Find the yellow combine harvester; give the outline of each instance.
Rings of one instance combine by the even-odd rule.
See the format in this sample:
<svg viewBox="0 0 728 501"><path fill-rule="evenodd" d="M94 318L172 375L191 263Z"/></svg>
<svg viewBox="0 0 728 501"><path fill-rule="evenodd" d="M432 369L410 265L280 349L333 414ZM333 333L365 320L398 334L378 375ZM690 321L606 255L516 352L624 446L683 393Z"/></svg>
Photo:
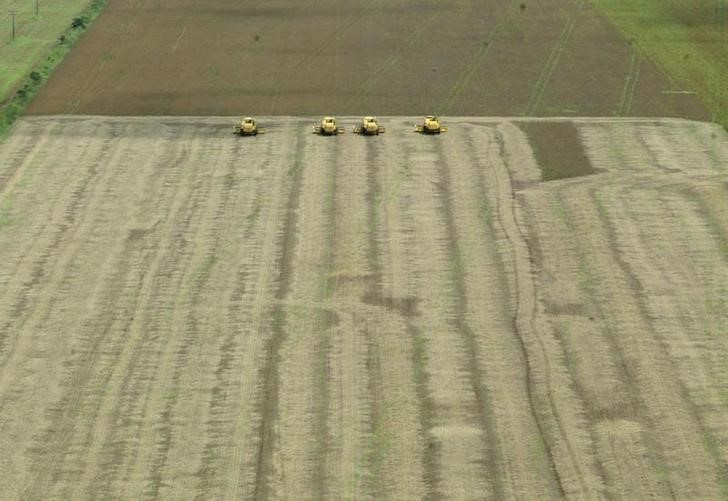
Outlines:
<svg viewBox="0 0 728 501"><path fill-rule="evenodd" d="M240 124L234 127L234 133L241 136L256 136L254 135L265 133L265 129L258 127L257 122L252 117L246 117L242 119Z"/></svg>
<svg viewBox="0 0 728 501"><path fill-rule="evenodd" d="M426 134L439 134L442 132L447 132L447 127L442 126L440 122L438 117L434 116L426 116L422 124L415 125L415 132Z"/></svg>
<svg viewBox="0 0 728 501"><path fill-rule="evenodd" d="M328 136L342 134L345 132L343 127L338 127L336 121L335 117L324 117L321 121L320 125L313 126L313 131L315 134Z"/></svg>
<svg viewBox="0 0 728 501"><path fill-rule="evenodd" d="M361 125L352 127L355 134L366 135L378 135L385 132L385 128L379 125L376 117L363 117Z"/></svg>

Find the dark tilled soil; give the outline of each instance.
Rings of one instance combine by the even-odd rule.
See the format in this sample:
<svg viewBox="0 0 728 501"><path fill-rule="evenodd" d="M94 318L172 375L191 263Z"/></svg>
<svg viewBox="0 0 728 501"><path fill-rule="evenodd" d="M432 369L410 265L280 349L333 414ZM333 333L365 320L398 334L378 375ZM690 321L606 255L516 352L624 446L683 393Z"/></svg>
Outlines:
<svg viewBox="0 0 728 501"><path fill-rule="evenodd" d="M596 172L584 151L583 146L578 134L578 130L572 122L530 122L521 126L526 133L533 152L542 173L542 180L548 181L587 175Z"/></svg>
<svg viewBox="0 0 728 501"><path fill-rule="evenodd" d="M366 114L401 115L433 113L476 116L553 115L596 116L630 115L667 116L706 119L710 116L693 95L663 93L676 88L583 0L502 1L326 0L305 3L283 0L265 2L169 0L165 3L140 0L113 0L30 107L30 114L205 115L265 114L270 115Z"/></svg>

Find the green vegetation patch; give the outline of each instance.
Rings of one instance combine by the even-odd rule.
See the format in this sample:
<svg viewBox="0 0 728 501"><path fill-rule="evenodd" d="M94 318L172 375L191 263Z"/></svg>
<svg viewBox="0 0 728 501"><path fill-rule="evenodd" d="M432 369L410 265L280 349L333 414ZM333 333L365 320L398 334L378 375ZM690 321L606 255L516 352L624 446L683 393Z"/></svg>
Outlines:
<svg viewBox="0 0 728 501"><path fill-rule="evenodd" d="M75 43L104 7L109 0L85 0L72 2L59 2L58 6L40 3L38 16L25 11L35 4L27 2L28 6L18 10L16 16L16 38L11 40L9 32L8 39L0 48L0 108L0 137L4 134L20 115ZM82 13L72 16L83 8ZM37 26L32 25L34 18ZM45 18L53 18L48 20L44 22Z"/></svg>
<svg viewBox="0 0 728 501"><path fill-rule="evenodd" d="M677 87L677 91L683 90L694 91L712 113L713 119L728 129L728 43L728 0L591 0L595 7L610 19L628 40L632 41L641 51L671 77Z"/></svg>

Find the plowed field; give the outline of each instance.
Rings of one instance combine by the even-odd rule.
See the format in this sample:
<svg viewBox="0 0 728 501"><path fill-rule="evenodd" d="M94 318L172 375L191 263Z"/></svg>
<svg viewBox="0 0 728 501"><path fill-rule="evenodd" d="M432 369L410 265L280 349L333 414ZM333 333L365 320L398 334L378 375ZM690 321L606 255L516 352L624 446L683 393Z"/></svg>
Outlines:
<svg viewBox="0 0 728 501"><path fill-rule="evenodd" d="M416 115L423 114L498 116L672 116L705 120L711 117L691 92L671 81L596 12L587 0L361 0L268 0L264 2L247 0L112 0L29 108L35 114L172 115Z"/></svg>
<svg viewBox="0 0 728 501"><path fill-rule="evenodd" d="M290 498L508 498L717 499L727 497L728 418L728 136L716 126L679 120L587 120L540 122L504 119L451 119L448 134L429 138L410 133L412 119L384 118L388 133L375 138L313 136L307 119L267 119L268 134L254 138L234 138L229 120L216 118L34 118L22 119L0 146L0 480L5 498ZM563 144L558 157L542 147L554 139Z"/></svg>

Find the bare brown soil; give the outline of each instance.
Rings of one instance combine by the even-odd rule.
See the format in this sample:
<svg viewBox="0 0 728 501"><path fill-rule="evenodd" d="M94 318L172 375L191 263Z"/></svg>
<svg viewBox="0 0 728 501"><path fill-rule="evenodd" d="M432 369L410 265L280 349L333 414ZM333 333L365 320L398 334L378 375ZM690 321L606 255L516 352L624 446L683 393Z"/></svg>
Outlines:
<svg viewBox="0 0 728 501"><path fill-rule="evenodd" d="M582 146L578 130L572 122L562 121L563 122L532 122L524 124L523 129L527 134L530 145L542 174L542 180L547 181L588 175L595 172Z"/></svg>
<svg viewBox="0 0 728 501"><path fill-rule="evenodd" d="M577 139L595 173L545 182L527 132L543 125L523 119L451 119L449 133L429 138L411 133L413 119L381 118L388 131L378 138L312 136L310 119L268 118L266 136L235 138L230 120L218 118L35 118L22 119L0 146L0 354L0 485L6 498L316 499L320 498L725 499L728 456L728 285L728 227L728 136L716 126L678 120L576 120L547 126Z"/></svg>
<svg viewBox="0 0 728 501"><path fill-rule="evenodd" d="M28 109L33 114L175 115L281 115L356 114L407 115L433 113L470 116L669 116L709 120L709 114L694 96L668 92L679 90L590 7L586 0L454 0L446 2L433 0L323 0L318 2L225 0L204 3L197 0L113 0Z"/></svg>

